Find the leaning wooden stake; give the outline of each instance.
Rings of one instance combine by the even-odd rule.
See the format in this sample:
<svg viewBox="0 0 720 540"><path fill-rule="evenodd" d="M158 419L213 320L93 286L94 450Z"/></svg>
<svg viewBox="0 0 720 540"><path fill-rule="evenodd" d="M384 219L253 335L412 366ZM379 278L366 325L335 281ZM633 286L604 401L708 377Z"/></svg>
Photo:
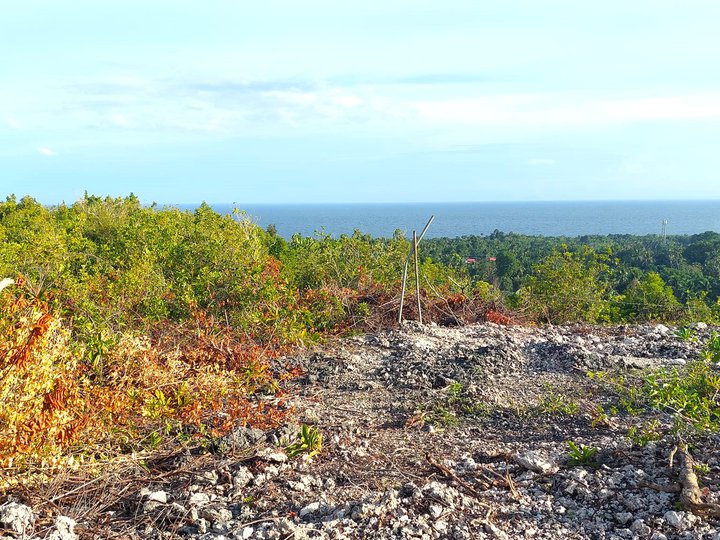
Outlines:
<svg viewBox="0 0 720 540"><path fill-rule="evenodd" d="M398 319L398 324L402 323L403 313L404 301L406 290L407 276L409 264L409 255L405 263L402 276L402 285L401 292L400 305Z"/></svg>
<svg viewBox="0 0 720 540"><path fill-rule="evenodd" d="M434 219L434 215L431 216L416 241L414 240L414 247L409 252L404 266L402 278L402 283L399 314L398 317L398 324L402 323L403 315L404 300L407 287L407 277L410 259L413 255L418 244L420 243Z"/></svg>
<svg viewBox="0 0 720 540"><path fill-rule="evenodd" d="M416 291L418 314L419 321L422 325L422 312L420 292L419 264L418 259L418 241L416 231L413 231L413 254L415 271Z"/></svg>

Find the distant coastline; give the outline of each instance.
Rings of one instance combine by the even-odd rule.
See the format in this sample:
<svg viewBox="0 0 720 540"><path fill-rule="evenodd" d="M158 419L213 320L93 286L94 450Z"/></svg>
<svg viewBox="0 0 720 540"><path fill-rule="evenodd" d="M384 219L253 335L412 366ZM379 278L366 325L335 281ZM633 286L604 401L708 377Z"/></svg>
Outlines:
<svg viewBox="0 0 720 540"><path fill-rule="evenodd" d="M431 214L436 217L428 233L428 237L455 237L491 234L494 230L541 236L569 236L623 234L639 235L662 234L665 220L664 232L669 235L695 234L707 231L720 232L720 200L705 201L604 201L429 203L405 203L287 204L237 204L263 229L272 223L282 237L290 238L295 232L308 237L321 230L331 235L350 234L356 230L379 237L391 237L397 228L409 235L413 229L421 229ZM219 213L231 213L235 205L229 204L211 204ZM182 209L192 209L198 206L193 204L174 205Z"/></svg>

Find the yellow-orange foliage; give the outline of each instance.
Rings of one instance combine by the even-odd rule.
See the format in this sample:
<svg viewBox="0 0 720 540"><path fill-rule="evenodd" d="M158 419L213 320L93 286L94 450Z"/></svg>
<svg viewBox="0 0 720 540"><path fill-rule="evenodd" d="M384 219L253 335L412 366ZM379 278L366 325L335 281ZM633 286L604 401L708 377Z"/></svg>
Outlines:
<svg viewBox="0 0 720 540"><path fill-rule="evenodd" d="M68 347L68 334L59 321L49 313L47 304L21 294L15 297L6 294L0 300L0 334L2 338L0 345L0 464L4 466L21 465L29 459L57 461L62 454L62 450L76 441L87 421L82 401L75 384L77 364Z"/></svg>
<svg viewBox="0 0 720 540"><path fill-rule="evenodd" d="M276 397L271 405L253 396L258 391L278 392L278 382L263 358L269 353L249 339L243 342L231 339L211 321L202 318L194 327L164 327L152 341L147 337L124 335L117 337L117 345L103 355L102 362L90 365L83 361L84 351L80 346L71 347L69 332L44 303L26 294L23 282L19 280L19 293L12 295L5 291L0 296L0 466L21 469L37 464L62 465L72 452L91 455L100 449L105 456L110 452L142 448L142 440L151 432L169 435L184 433L184 437L221 435L239 424L270 427L280 424L286 413Z"/></svg>

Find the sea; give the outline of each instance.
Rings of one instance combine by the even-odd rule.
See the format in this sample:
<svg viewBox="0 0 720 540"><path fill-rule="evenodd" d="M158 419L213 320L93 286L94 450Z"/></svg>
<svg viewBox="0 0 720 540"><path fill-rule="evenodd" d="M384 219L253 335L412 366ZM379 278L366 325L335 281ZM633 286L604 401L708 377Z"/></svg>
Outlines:
<svg viewBox="0 0 720 540"><path fill-rule="evenodd" d="M497 230L506 233L547 236L569 236L621 234L641 235L652 234L685 235L711 231L720 232L720 200L674 201L486 202L377 204L250 204L237 206L263 229L272 224L280 235L288 239L293 235L312 236L319 232L335 236L350 234L357 230L375 237L391 237L397 229L409 237L415 229L419 234L432 216L432 222L425 237L458 237L474 235L488 235ZM211 204L216 211L225 214L232 213L234 206L227 204ZM191 210L198 205L177 205L178 208Z"/></svg>

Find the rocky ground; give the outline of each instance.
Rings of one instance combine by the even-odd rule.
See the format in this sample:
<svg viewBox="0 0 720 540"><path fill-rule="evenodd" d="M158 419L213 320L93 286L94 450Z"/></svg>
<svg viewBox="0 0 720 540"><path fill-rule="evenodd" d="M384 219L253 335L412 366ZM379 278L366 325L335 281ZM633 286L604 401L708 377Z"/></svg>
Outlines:
<svg viewBox="0 0 720 540"><path fill-rule="evenodd" d="M55 496L15 498L0 506L0 525L6 538L114 538L133 539L186 538L212 540L235 539L377 538L428 539L720 539L720 520L690 513L678 504L678 494L668 489L677 479L669 460L674 443L668 438L637 445L627 437L629 428L648 422L647 413L632 415L614 410L614 393L587 372L631 373L663 366L677 366L697 357L712 329L699 325L692 340L683 340L667 327L506 327L488 324L449 328L408 323L399 330L341 340L290 360L305 370L288 394L298 423L270 433L242 428L220 443L214 454L164 456L165 473L140 487L120 476L69 489L65 483ZM710 435L692 449L707 503L720 502L719 438ZM302 424L316 426L323 436L322 451L310 459L305 455L290 459L284 451ZM573 466L567 441L598 450L587 463ZM661 433L669 418L656 413L656 430Z"/></svg>

